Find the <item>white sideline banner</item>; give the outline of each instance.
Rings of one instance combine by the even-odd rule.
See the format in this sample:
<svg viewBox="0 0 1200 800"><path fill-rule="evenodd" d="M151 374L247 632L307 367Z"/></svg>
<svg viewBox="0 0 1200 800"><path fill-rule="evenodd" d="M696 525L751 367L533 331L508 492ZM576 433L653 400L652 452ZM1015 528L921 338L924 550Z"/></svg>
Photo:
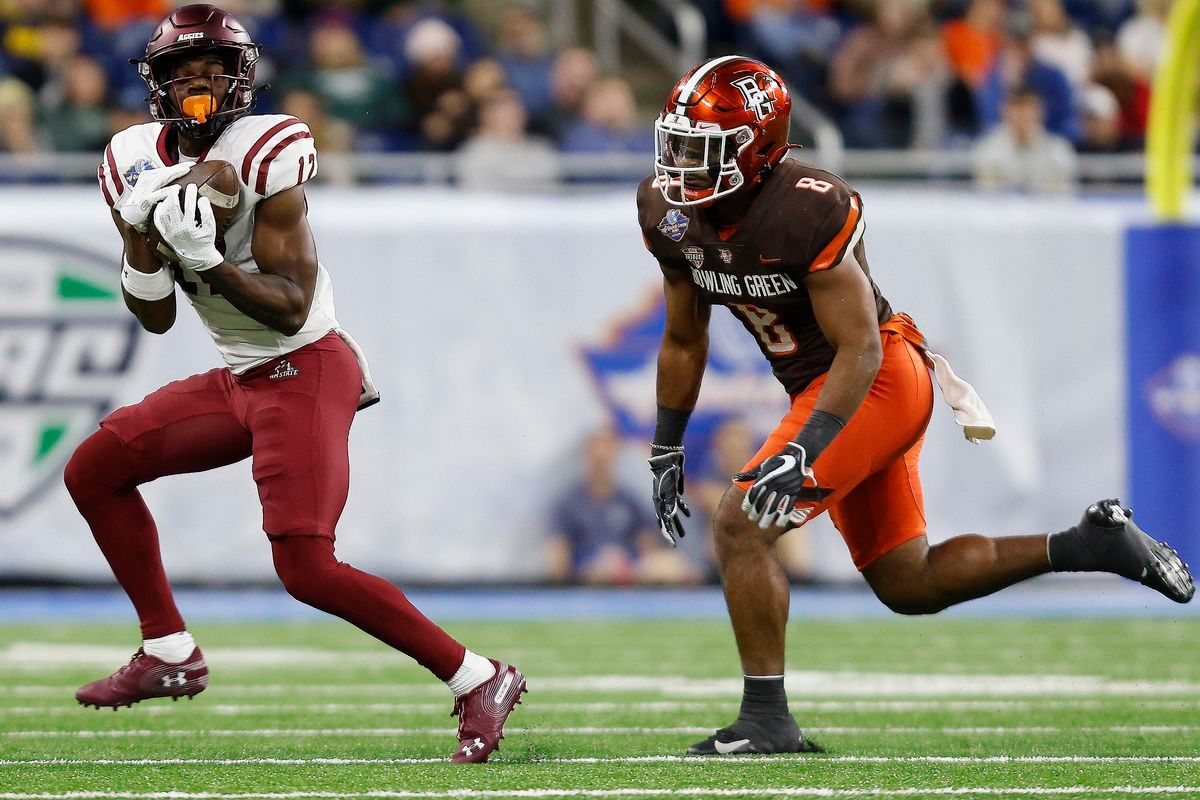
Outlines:
<svg viewBox="0 0 1200 800"><path fill-rule="evenodd" d="M654 412L652 368L631 369L606 385L589 366L585 352L631 334L661 293L659 272L641 242L632 192L545 197L472 194L416 189L314 189L309 212L321 259L333 278L338 319L365 349L384 402L360 414L351 435L352 486L337 540L341 559L390 576L452 581L537 578L546 512L583 437L615 409L644 423ZM895 308L912 313L936 350L979 390L995 417L999 435L991 444L969 445L940 402L925 443L922 472L931 540L969 531L996 534L1057 530L1074 524L1088 502L1125 492L1123 230L1140 213L1133 203L986 197L965 193L865 189L866 242L872 273ZM185 302L174 330L158 337L132 330L117 294L120 240L97 192L78 188L0 190L0 428L0 576L108 577L109 570L61 483L62 466L74 443L95 428L96 409L134 402L163 383L220 365L216 349ZM168 477L142 488L156 518L169 575L198 580L261 579L274 575L248 461L205 474ZM712 404L746 396L758 428L769 431L786 405L782 387L713 378L701 392ZM832 577L854 572L838 535L825 523L814 537L818 573ZM756 358L752 341L719 313L713 342L734 360ZM634 490L648 494L649 481L632 447L628 467Z"/></svg>

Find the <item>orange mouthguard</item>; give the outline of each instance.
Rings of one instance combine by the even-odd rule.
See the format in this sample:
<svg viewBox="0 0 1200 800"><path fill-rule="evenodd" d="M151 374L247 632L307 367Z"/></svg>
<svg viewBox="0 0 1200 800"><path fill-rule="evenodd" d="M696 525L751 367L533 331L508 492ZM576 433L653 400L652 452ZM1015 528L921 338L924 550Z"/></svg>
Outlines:
<svg viewBox="0 0 1200 800"><path fill-rule="evenodd" d="M183 112L186 116L194 118L198 123L206 123L209 114L215 112L215 103L212 95L196 95L184 98L182 105Z"/></svg>

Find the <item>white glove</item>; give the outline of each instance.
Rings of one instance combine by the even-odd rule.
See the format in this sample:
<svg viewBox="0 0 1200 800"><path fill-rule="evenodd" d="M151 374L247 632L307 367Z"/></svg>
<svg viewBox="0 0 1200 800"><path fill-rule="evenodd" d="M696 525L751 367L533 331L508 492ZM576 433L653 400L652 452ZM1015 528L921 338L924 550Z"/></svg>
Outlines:
<svg viewBox="0 0 1200 800"><path fill-rule="evenodd" d="M151 214L155 205L167 195L164 186L190 172L191 164L179 164L172 166L145 170L141 172L127 199L119 208L120 215L125 222L143 234L148 231Z"/></svg>
<svg viewBox="0 0 1200 800"><path fill-rule="evenodd" d="M154 210L153 218L154 224L165 244L173 250L180 265L199 273L224 263L224 257L216 247L216 223L209 198L198 196L198 187L193 184L183 188L182 209L179 200L180 187L174 186L163 189L167 194Z"/></svg>

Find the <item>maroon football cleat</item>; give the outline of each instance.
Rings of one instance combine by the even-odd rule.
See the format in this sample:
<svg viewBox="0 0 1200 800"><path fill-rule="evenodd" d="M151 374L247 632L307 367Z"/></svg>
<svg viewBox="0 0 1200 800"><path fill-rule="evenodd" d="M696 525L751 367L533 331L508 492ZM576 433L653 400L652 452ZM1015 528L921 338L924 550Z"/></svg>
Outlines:
<svg viewBox="0 0 1200 800"><path fill-rule="evenodd" d="M463 696L456 698L452 716L459 716L458 738L459 746L450 757L452 763L479 763L487 761L490 754L499 747L500 740L504 738L503 727L509 715L521 701L521 694L527 692L526 679L515 667L491 660L497 672L492 678Z"/></svg>
<svg viewBox="0 0 1200 800"><path fill-rule="evenodd" d="M186 661L176 664L169 664L154 656L146 654L140 647L127 664L108 677L83 686L76 693L77 702L86 706L118 708L156 697L171 697L174 701L185 696L189 699L205 689L208 679L208 668L200 650L196 647Z"/></svg>

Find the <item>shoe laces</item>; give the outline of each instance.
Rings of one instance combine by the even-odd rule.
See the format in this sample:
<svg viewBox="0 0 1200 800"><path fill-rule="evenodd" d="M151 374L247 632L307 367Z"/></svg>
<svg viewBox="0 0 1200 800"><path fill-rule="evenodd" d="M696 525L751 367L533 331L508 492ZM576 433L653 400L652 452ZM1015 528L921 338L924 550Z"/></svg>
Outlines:
<svg viewBox="0 0 1200 800"><path fill-rule="evenodd" d="M116 675L122 674L133 666L137 661L145 656L144 648L139 648L131 657L128 663L118 669Z"/></svg>

